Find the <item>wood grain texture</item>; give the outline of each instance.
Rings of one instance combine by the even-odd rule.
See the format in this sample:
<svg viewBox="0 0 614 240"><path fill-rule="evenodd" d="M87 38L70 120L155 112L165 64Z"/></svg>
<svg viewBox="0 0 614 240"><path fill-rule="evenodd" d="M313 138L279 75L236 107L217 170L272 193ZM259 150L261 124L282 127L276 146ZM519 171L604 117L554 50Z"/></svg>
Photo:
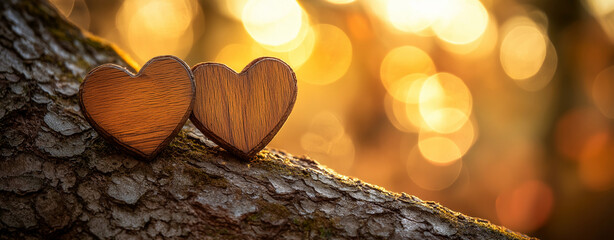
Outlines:
<svg viewBox="0 0 614 240"><path fill-rule="evenodd" d="M297 96L297 82L295 74L287 64L276 58L265 57L256 59L246 66L241 73L237 73L225 65L217 63L204 63L194 66L192 70L195 78L196 86L196 99L191 120L201 131L219 145L228 151L244 159L249 159L267 145L285 122L293 107Z"/></svg>
<svg viewBox="0 0 614 240"><path fill-rule="evenodd" d="M0 239L295 239L529 239L524 235L451 210L434 202L423 201L411 195L395 193L350 177L342 176L307 157L296 157L284 151L260 151L257 159L248 164L238 161L219 149L211 147L196 129L182 130L152 163L137 162L99 139L80 114L70 110L78 107L78 95L62 94L67 84L79 84L83 77L59 71L41 72L35 66L45 66L47 70L64 68L71 64L77 72L88 70L90 65L112 62L126 65L127 60L105 43L89 38L73 25L46 0L21 0L17 1L0 1L0 10L8 20L0 21L2 32L0 69L12 69L11 72L0 72L0 128ZM567 238L585 240L597 235L604 239L614 239L607 223L596 234L582 235L596 229L591 228ZM25 44L44 57L29 59L19 52L29 50L16 42ZM46 120L50 115L57 119L53 122ZM22 88L26 91L11 91ZM89 59L85 65L82 59Z"/></svg>
<svg viewBox="0 0 614 240"><path fill-rule="evenodd" d="M80 88L80 103L83 114L91 125L104 137L139 157L151 160L178 132L187 120L191 112L194 100L195 90L193 76L188 66L181 60L173 56L160 56L152 59L146 63L138 74L134 75L124 68L113 64L102 65L89 72Z"/></svg>

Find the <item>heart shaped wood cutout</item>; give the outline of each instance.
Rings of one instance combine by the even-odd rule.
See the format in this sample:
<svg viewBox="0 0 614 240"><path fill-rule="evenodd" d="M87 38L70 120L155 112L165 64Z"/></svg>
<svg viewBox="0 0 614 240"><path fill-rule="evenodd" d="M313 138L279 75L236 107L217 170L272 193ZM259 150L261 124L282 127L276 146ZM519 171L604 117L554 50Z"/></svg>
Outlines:
<svg viewBox="0 0 614 240"><path fill-rule="evenodd" d="M147 159L151 159L164 148L178 132L187 120L191 112L195 94L195 87L192 73L187 65L181 60L173 56L160 56L152 59L145 64L138 74L134 75L126 69L120 66L112 64L106 64L95 68L89 72L81 86L79 94L82 113L88 121L103 137L127 150L134 155Z"/></svg>
<svg viewBox="0 0 614 240"><path fill-rule="evenodd" d="M228 151L244 159L249 159L267 145L285 122L293 107L297 96L297 81L294 73L288 65L279 59L269 57L257 58L246 66L241 73L237 73L225 65L217 63L201 63L192 68L196 84L196 99L191 120L198 129L219 145Z"/></svg>

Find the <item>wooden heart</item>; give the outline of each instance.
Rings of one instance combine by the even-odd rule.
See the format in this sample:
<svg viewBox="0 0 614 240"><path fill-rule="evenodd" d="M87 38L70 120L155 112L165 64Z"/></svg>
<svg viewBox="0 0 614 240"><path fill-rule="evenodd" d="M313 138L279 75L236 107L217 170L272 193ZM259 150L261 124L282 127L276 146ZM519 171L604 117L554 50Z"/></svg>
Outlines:
<svg viewBox="0 0 614 240"><path fill-rule="evenodd" d="M225 65L217 63L204 63L197 65L192 68L196 84L196 98L192 116L190 118L194 125L212 140L228 151L245 159L249 159L267 145L285 122L293 107L297 96L297 81L294 73L288 65L279 59L268 57L256 59L246 66L241 73L237 73Z"/></svg>
<svg viewBox="0 0 614 240"><path fill-rule="evenodd" d="M173 56L160 56L152 59L146 63L138 74L134 75L124 68L113 64L106 64L95 68L89 72L80 88L80 102L82 113L91 125L105 138L127 150L134 155L147 159L151 159L162 150L178 132L187 120L193 106L195 90L193 76L188 66L181 60Z"/></svg>

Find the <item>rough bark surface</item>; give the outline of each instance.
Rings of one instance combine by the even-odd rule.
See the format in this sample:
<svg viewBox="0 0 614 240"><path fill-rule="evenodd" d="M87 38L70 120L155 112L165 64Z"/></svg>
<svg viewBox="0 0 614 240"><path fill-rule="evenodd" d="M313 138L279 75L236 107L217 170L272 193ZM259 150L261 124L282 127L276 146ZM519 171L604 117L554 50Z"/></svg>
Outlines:
<svg viewBox="0 0 614 240"><path fill-rule="evenodd" d="M187 125L176 139L152 162L138 161L116 149L99 137L83 118L79 111L77 92L83 76L89 69L103 63L114 63L130 67L127 62L113 47L94 39L67 22L46 2L38 1L4 0L0 5L0 239L49 238L87 239L98 238L139 238L258 239L269 238L292 239L354 239L523 239L528 237L491 224L487 221L466 216L431 202L425 202L413 196L388 192L378 187L336 174L308 158L293 156L282 151L264 150L249 162L237 160L202 137L200 133Z"/></svg>

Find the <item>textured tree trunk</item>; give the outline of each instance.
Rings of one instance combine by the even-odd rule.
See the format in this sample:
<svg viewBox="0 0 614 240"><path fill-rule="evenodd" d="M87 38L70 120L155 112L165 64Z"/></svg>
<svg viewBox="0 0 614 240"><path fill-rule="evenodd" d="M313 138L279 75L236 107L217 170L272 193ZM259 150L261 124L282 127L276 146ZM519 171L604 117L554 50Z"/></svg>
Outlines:
<svg viewBox="0 0 614 240"><path fill-rule="evenodd" d="M487 221L466 216L432 202L425 202L413 196L388 192L384 189L336 174L310 159L295 157L282 151L264 150L248 163L238 160L217 147L188 125L154 161L146 162L138 161L116 149L99 137L83 118L79 111L77 93L82 77L91 67L110 62L130 67L126 58L111 46L89 36L65 21L49 3L38 1L2 0L0 11L0 238L59 238L80 239L103 238L210 238L255 239L272 238L289 239L318 238L455 239L523 239L528 237L491 224Z"/></svg>

